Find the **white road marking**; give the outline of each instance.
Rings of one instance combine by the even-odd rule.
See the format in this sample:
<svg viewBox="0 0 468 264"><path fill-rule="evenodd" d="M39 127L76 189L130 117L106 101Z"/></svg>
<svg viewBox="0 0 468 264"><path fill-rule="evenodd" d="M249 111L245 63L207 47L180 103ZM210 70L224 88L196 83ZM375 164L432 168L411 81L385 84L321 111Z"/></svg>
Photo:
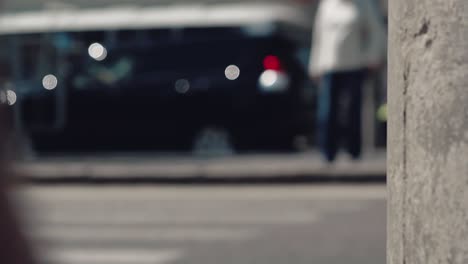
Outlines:
<svg viewBox="0 0 468 264"><path fill-rule="evenodd" d="M215 200L220 201L254 201L299 200L305 201L316 200L338 200L355 201L381 199L386 199L386 188L384 185L328 186L317 185L291 186L286 185L281 187L271 186L234 187L226 186L194 187L165 187L143 186L127 187L129 186L76 186L72 187L48 186L37 186L17 188L17 194L26 200L46 202L48 203L78 201L82 202L107 201L115 201L116 199L124 201L142 201L146 200L165 201L211 201Z"/></svg>
<svg viewBox="0 0 468 264"><path fill-rule="evenodd" d="M92 249L94 250L86 249L69 249L61 248L59 249L48 249L42 257L43 263L58 264L166 264L171 263L183 257L181 251L172 249L166 250L128 250L120 249L116 250L102 249Z"/></svg>
<svg viewBox="0 0 468 264"><path fill-rule="evenodd" d="M41 228L32 231L32 240L46 241L55 242L59 241L76 242L83 242L87 241L98 242L114 242L137 241L140 243L150 243L160 241L197 241L202 242L225 241L234 241L249 240L259 236L259 230L251 228L233 228L229 229L225 228L161 228L157 229L153 228L121 228L118 226L109 227L101 226L61 227L53 226Z"/></svg>
<svg viewBox="0 0 468 264"><path fill-rule="evenodd" d="M162 211L161 214L134 214L127 211L101 213L81 211L69 211L49 212L45 210L38 215L32 215L28 217L30 223L43 224L51 225L70 224L78 225L97 224L102 225L106 224L111 225L123 225L127 224L138 225L154 225L158 224L187 225L217 224L230 225L250 225L261 224L265 225L272 224L305 224L317 221L317 213L309 211L293 211L285 214L280 210L273 212L262 212L246 214L222 212L222 214L164 214Z"/></svg>

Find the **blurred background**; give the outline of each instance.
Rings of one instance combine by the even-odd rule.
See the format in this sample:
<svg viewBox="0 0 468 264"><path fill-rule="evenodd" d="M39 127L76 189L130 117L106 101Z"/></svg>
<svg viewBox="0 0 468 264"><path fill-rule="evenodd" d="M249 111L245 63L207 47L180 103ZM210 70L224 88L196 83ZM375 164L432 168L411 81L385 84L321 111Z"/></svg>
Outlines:
<svg viewBox="0 0 468 264"><path fill-rule="evenodd" d="M319 1L291 0L274 1L192 0L105 0L93 1L3 0L0 18L0 102L8 106L2 110L8 156L14 176L22 183L10 192L38 263L66 264L85 263L95 264L115 263L385 263L385 230L386 66L382 65L366 78L362 98L362 159L355 161L342 153L334 164L325 163L316 149L316 126L318 84L309 77L314 21ZM382 23L386 23L386 1L374 0L374 4Z"/></svg>

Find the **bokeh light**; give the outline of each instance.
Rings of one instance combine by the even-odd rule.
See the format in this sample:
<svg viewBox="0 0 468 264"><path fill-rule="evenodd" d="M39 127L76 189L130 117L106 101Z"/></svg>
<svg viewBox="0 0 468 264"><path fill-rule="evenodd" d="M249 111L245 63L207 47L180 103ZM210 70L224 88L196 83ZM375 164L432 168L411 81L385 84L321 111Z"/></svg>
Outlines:
<svg viewBox="0 0 468 264"><path fill-rule="evenodd" d="M285 73L273 70L265 70L260 77L259 82L260 88L265 92L283 92L287 91L290 84L290 82L289 77Z"/></svg>
<svg viewBox="0 0 468 264"><path fill-rule="evenodd" d="M107 56L107 50L102 44L98 43L94 43L90 45L88 49L89 56L97 61L103 61Z"/></svg>
<svg viewBox="0 0 468 264"><path fill-rule="evenodd" d="M42 82L43 87L47 90L52 90L56 88L58 84L58 80L56 76L52 74L50 74L43 77Z"/></svg>
<svg viewBox="0 0 468 264"><path fill-rule="evenodd" d="M238 66L234 65L229 65L226 69L225 71L225 75L228 80L235 80L239 78L240 74L240 70Z"/></svg>
<svg viewBox="0 0 468 264"><path fill-rule="evenodd" d="M260 79L261 85L265 86L266 87L274 85L277 80L278 80L278 75L276 71L272 70L267 70L261 75Z"/></svg>
<svg viewBox="0 0 468 264"><path fill-rule="evenodd" d="M17 96L15 92L11 90L7 90L6 92L6 96L8 105L9 105L11 106L15 104L17 100Z"/></svg>
<svg viewBox="0 0 468 264"><path fill-rule="evenodd" d="M181 93L179 94L184 94L188 92L190 88L190 82L188 80L184 79L178 79L175 84L175 88L176 92Z"/></svg>

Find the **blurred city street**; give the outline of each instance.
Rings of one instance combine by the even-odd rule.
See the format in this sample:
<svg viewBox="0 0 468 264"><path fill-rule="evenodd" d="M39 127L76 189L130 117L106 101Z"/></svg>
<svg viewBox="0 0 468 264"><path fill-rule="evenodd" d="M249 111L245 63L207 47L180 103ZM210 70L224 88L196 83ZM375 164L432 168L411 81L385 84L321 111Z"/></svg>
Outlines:
<svg viewBox="0 0 468 264"><path fill-rule="evenodd" d="M158 264L162 263L225 264L254 263L258 264L285 263L370 264L385 263L386 194L384 185L294 185L268 186L192 186L177 187L108 185L104 186L57 185L53 186L26 185L17 190L16 195L23 205L25 217L30 228L28 233L45 264Z"/></svg>
<svg viewBox="0 0 468 264"><path fill-rule="evenodd" d="M28 237L39 264L328 264L377 264L385 262L386 240L386 125L385 10L379 1L362 1L365 5L347 1L327 1L330 11L340 11L334 16L321 16L319 6L326 1L160 0L116 0L90 1L6 0L0 16L0 104L6 106L1 113L0 142L0 161L6 164L1 172L18 184L12 191L13 205L3 198L7 225L0 225L12 234L2 233L4 240L19 251L3 250L14 258L29 256L20 229ZM318 18L336 16L336 20L317 22ZM11 216L17 210L24 225ZM31 264L6 260L8 264Z"/></svg>

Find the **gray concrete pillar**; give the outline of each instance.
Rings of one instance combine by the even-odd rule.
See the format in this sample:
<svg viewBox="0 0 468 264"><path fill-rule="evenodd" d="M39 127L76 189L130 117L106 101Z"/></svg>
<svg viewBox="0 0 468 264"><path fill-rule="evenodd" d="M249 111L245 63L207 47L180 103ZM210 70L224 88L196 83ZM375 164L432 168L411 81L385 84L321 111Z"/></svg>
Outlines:
<svg viewBox="0 0 468 264"><path fill-rule="evenodd" d="M388 264L468 264L468 0L389 0L390 7L389 24L389 111L388 170L389 183Z"/></svg>

